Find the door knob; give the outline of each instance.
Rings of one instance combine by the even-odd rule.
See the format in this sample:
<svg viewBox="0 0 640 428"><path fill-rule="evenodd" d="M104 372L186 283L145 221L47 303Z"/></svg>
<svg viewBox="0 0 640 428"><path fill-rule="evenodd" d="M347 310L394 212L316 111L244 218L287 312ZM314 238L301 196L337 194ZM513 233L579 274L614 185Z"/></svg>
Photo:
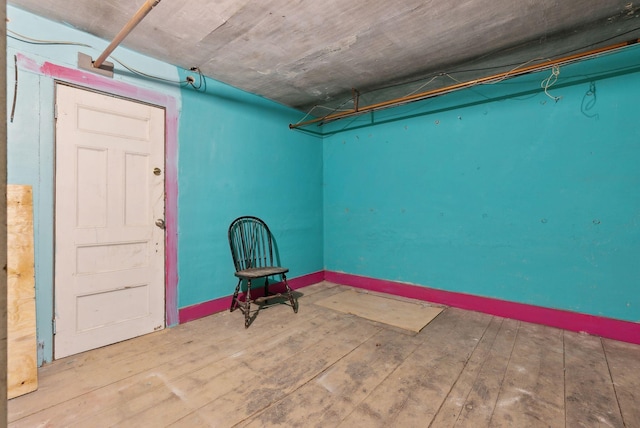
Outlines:
<svg viewBox="0 0 640 428"><path fill-rule="evenodd" d="M160 228L163 229L165 229L165 221L162 219L158 219L155 221L155 225Z"/></svg>

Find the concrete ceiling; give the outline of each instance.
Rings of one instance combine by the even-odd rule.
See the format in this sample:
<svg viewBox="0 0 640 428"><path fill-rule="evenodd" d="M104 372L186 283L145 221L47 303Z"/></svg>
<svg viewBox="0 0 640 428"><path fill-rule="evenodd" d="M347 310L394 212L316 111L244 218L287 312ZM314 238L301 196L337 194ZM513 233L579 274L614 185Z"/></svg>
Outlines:
<svg viewBox="0 0 640 428"><path fill-rule="evenodd" d="M640 37L640 5L626 0L462 0L455 1L409 0L394 2L383 0L306 0L162 0L122 43L126 47L184 68L199 67L203 74L245 90L305 111L317 106L350 108L351 90L356 87L362 95L361 105L453 83L452 79L469 79L509 70L525 61L553 58ZM144 0L8 0L9 4L79 29L110 41L143 4ZM446 71L451 77L443 75L427 85L432 76ZM315 110L314 116L331 112Z"/></svg>

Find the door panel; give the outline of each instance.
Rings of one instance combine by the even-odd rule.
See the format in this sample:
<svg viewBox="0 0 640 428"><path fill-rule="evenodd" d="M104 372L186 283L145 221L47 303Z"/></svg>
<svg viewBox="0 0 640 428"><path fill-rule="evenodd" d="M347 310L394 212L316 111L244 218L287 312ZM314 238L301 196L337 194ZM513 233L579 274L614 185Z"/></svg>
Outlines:
<svg viewBox="0 0 640 428"><path fill-rule="evenodd" d="M164 218L164 173L154 174L154 167L164 171L164 109L59 84L56 89L57 120L56 125L56 239L55 262L55 357L59 358L116 342L164 328L164 230L155 225L155 220Z"/></svg>

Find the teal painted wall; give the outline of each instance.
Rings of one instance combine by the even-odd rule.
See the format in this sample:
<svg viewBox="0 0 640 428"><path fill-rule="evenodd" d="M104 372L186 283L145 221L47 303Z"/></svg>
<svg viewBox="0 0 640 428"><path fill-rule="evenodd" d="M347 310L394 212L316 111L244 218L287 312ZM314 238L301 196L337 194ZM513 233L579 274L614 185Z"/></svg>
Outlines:
<svg viewBox="0 0 640 428"><path fill-rule="evenodd" d="M267 222L277 242L282 263L290 268L289 278L323 270L322 191L322 139L288 130L288 124L300 118L300 112L208 79L205 92L185 89L182 94L183 107L180 126L179 171L179 306L183 307L232 294L236 282L227 237L227 229L232 220L241 215L256 215ZM183 72L182 76L193 75L198 80L197 73Z"/></svg>
<svg viewBox="0 0 640 428"><path fill-rule="evenodd" d="M327 125L324 140L324 257L326 269L382 279L407 282L441 289L640 322L640 264L637 260L640 248L640 129L637 124L640 89L640 49L633 47L622 52L563 67L558 81L548 92L562 98L556 103L540 90L540 82L550 74L545 71L490 86L480 86L421 102Z"/></svg>
<svg viewBox="0 0 640 428"><path fill-rule="evenodd" d="M640 83L640 51L636 46L619 53L562 68L560 79L550 92L563 98L557 103L540 92L539 85L546 72L463 91L438 98L327 125L321 138L286 128L302 116L299 112L208 79L205 92L139 79L117 66L115 79L175 97L180 108L178 162L178 306L184 307L229 295L235 285L226 234L227 225L237 216L251 214L264 218L272 228L284 263L291 268L290 278L326 269L634 321L640 321L640 308L636 288L640 274L635 259L640 242L640 198L636 195L639 182L640 132L635 124ZM9 183L32 184L35 198L36 290L39 362L51 361L53 304L53 204L54 80L49 77L20 69L15 119L8 126ZM100 50L80 49L95 57L107 43L68 27L56 24L9 6L9 28L31 37L86 42ZM13 55L19 53L39 62L48 61L73 69L77 61L78 47L29 45L9 38L7 57L8 113L14 92ZM120 48L116 55L136 68L175 79L195 74Z"/></svg>
<svg viewBox="0 0 640 428"><path fill-rule="evenodd" d="M96 49L76 46L41 45L29 44L7 37L7 86L8 182L12 184L25 184L33 186L34 204L34 228L37 338L38 342L38 364L51 361L53 356L53 338L52 321L54 309L53 297L54 211L54 91L55 83L53 78L19 68L15 115L13 121L10 121L15 85L14 55L21 55L39 63L47 61L72 69L76 68L78 50L95 57L110 43L69 27L60 25L8 5L7 10L8 29L29 37L44 40L61 40L89 44ZM155 75L178 80L178 72L174 66L135 53L120 47L116 53L118 58L136 69L150 71ZM172 96L179 102L180 90L178 85L169 85L135 77L117 64L114 80Z"/></svg>
<svg viewBox="0 0 640 428"><path fill-rule="evenodd" d="M235 285L225 230L236 215L251 214L261 216L270 224L280 249L281 258L291 269L290 278L321 270L323 266L322 227L322 139L291 132L286 125L299 118L301 113L209 79L205 91L181 90L180 86L138 78L116 64L115 80L175 97L180 110L178 145L179 205L178 217L178 294L180 307L230 295ZM8 125L8 178L10 183L33 185L36 259L36 290L38 349L39 364L53 359L53 305L54 205L54 80L50 77L20 69L18 73L18 92L14 121ZM8 6L9 29L32 38L87 43L99 50L73 46L42 46L29 44L8 38L7 71L8 109L10 113L15 84L13 56L19 54L39 63L47 61L72 69L76 68L78 50L95 57L109 43L70 28ZM177 81L192 73L118 47L114 55L134 68Z"/></svg>

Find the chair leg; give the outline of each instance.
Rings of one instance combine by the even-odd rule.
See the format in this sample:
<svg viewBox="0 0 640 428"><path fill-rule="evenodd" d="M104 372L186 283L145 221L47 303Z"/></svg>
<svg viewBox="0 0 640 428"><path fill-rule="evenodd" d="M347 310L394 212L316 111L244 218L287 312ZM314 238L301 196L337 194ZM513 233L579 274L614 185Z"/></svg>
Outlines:
<svg viewBox="0 0 640 428"><path fill-rule="evenodd" d="M250 296L251 290L251 281L249 278L247 286L247 292L245 298L244 317L245 315L245 328L248 328L250 323L250 312L251 294Z"/></svg>
<svg viewBox="0 0 640 428"><path fill-rule="evenodd" d="M230 308L230 312L232 312L237 308L238 304L238 296L242 280L240 278L235 289L232 299Z"/></svg>
<svg viewBox="0 0 640 428"><path fill-rule="evenodd" d="M282 274L282 279L285 286L288 297L291 305L295 314L296 313L298 312L298 308L297 301L295 301L293 295L292 291L289 286L285 274Z"/></svg>
<svg viewBox="0 0 640 428"><path fill-rule="evenodd" d="M265 298L266 297L269 295L269 284L268 277L265 277L264 294Z"/></svg>

